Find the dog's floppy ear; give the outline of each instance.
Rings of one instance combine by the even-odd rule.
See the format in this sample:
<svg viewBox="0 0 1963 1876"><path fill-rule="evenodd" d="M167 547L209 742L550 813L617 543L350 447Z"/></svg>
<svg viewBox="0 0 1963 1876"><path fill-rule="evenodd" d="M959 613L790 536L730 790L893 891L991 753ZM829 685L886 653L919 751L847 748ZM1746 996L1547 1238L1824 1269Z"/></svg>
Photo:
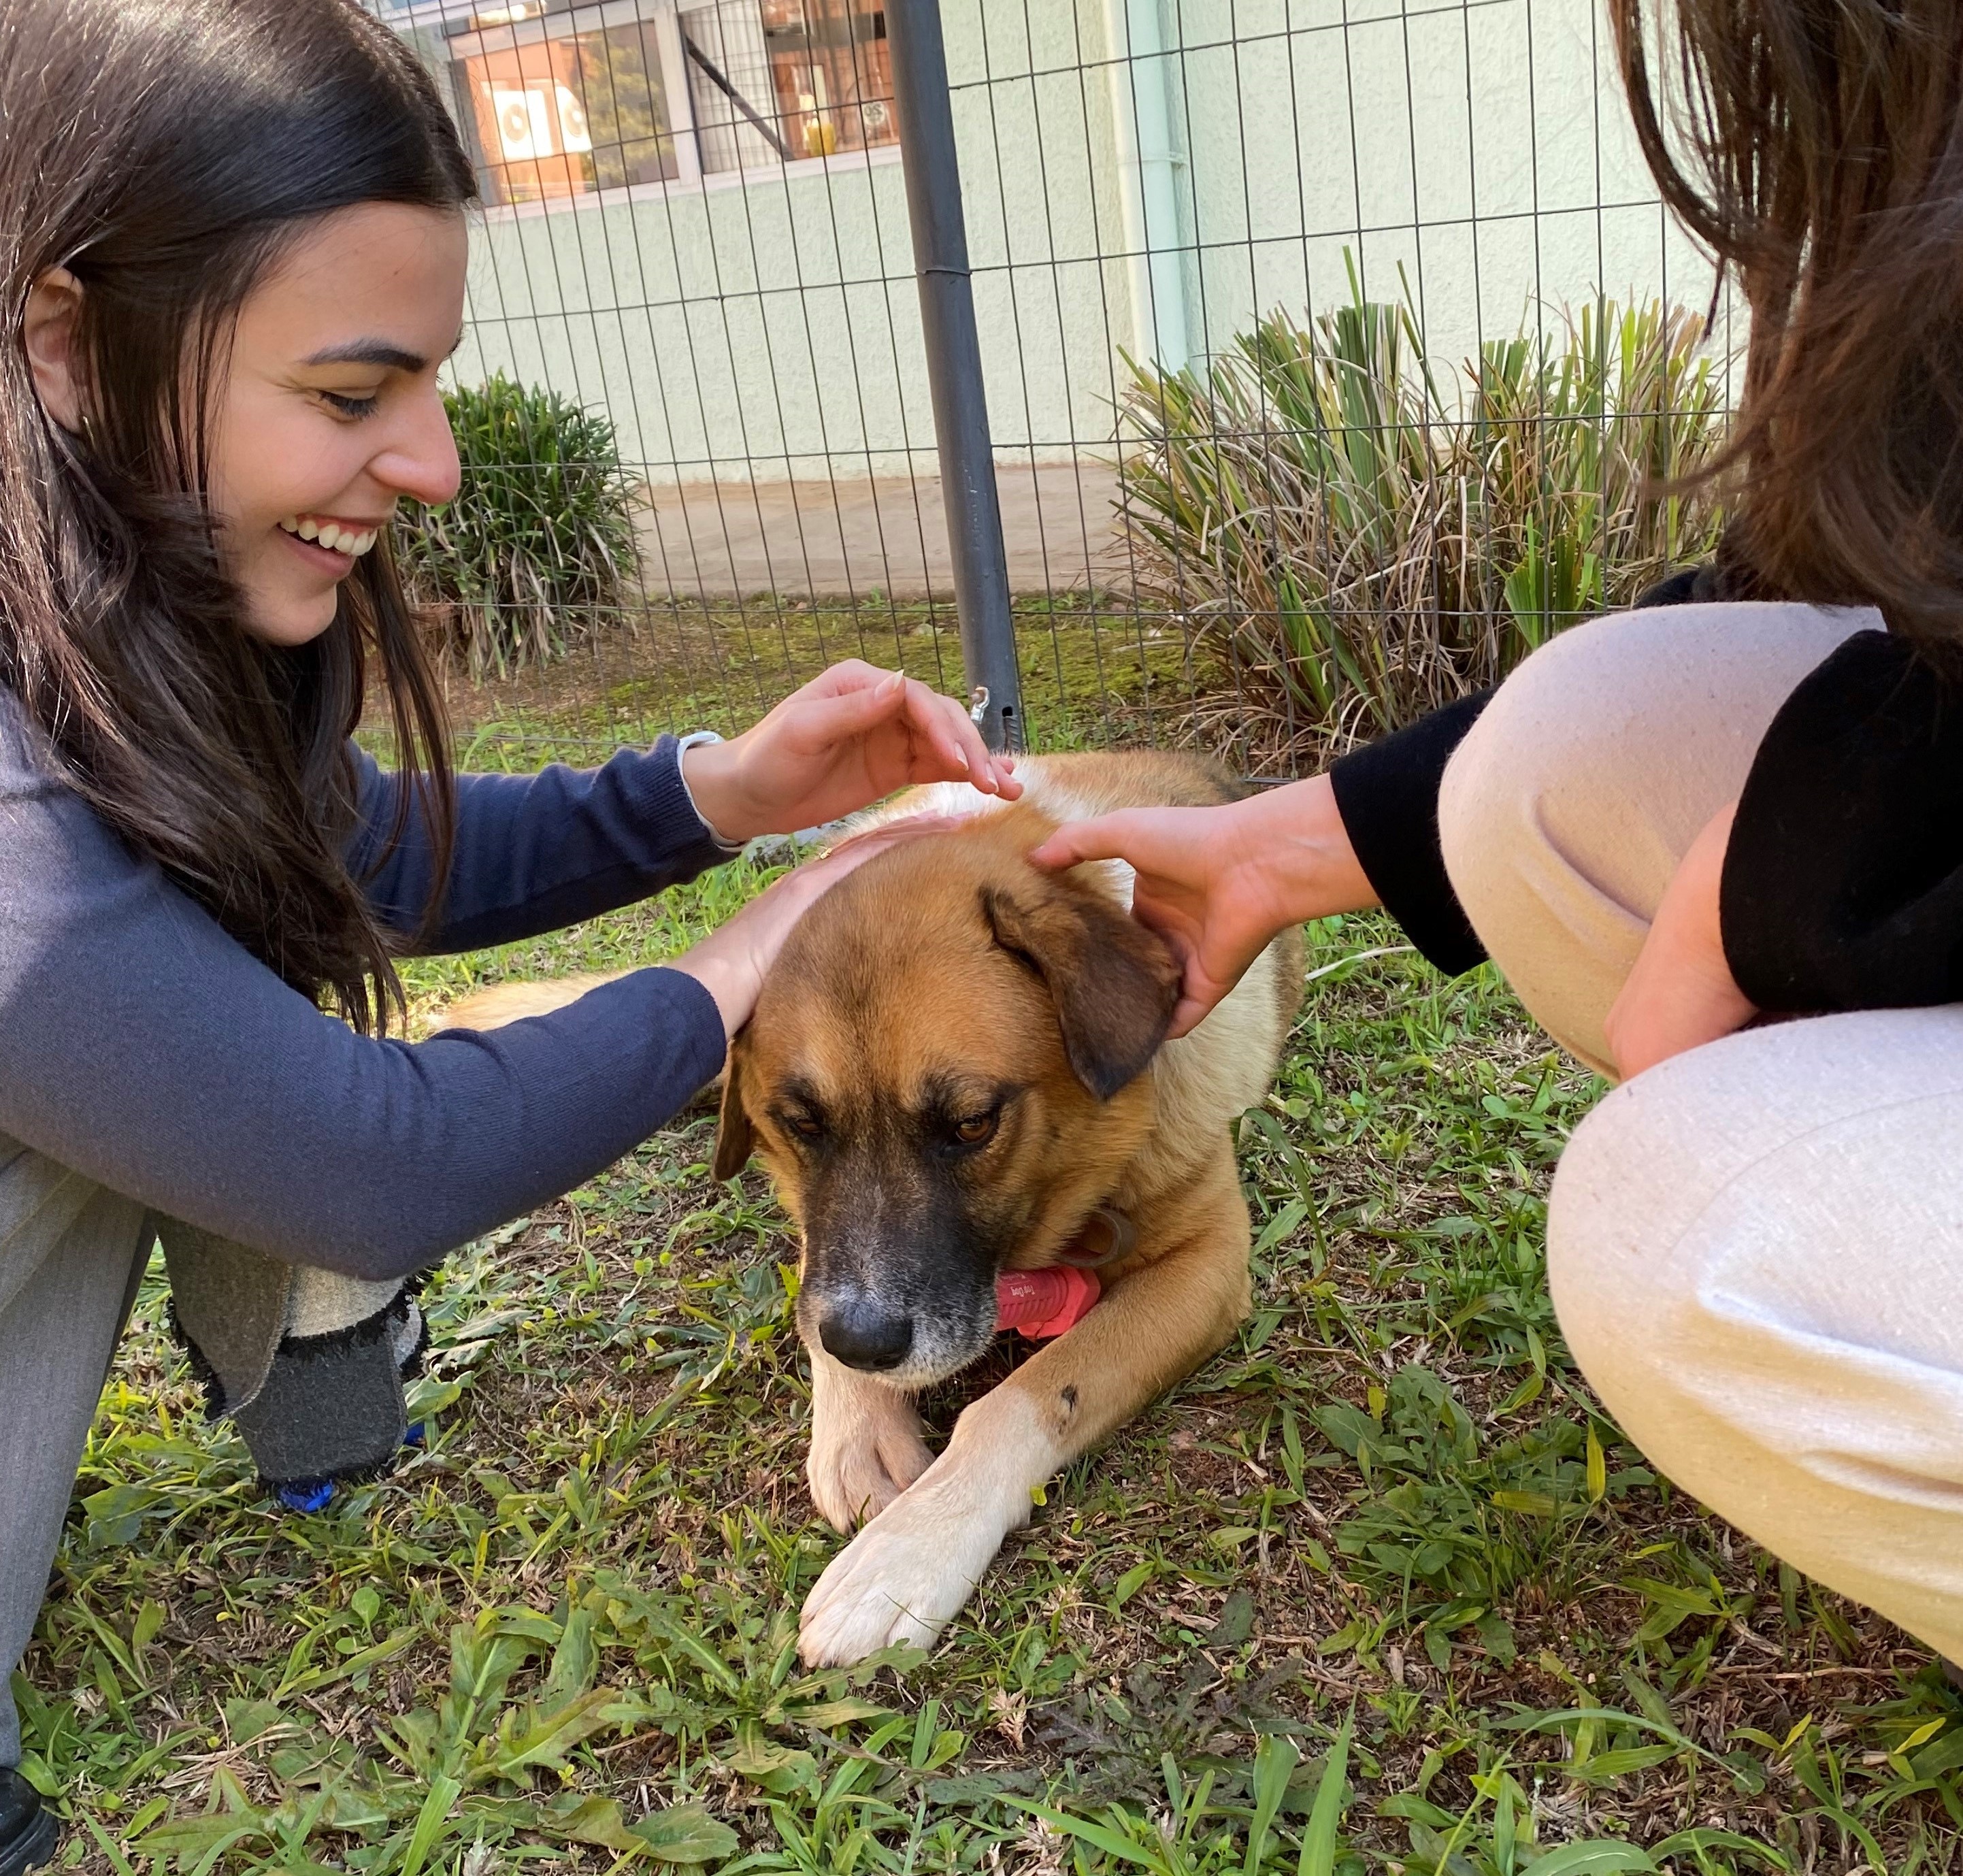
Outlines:
<svg viewBox="0 0 1963 1876"><path fill-rule="evenodd" d="M754 1147L754 1132L741 1095L741 1052L737 1042L732 1042L726 1060L712 1173L716 1180L729 1180L742 1172L750 1160Z"/></svg>
<svg viewBox="0 0 1963 1876"><path fill-rule="evenodd" d="M1182 972L1166 943L1116 904L1094 892L1058 880L1046 879L1017 894L985 887L982 908L998 943L1035 969L1044 980L1055 1006L1068 1057L1078 1079L1098 1100L1107 1100L1143 1071L1163 1042L1177 1003Z"/></svg>

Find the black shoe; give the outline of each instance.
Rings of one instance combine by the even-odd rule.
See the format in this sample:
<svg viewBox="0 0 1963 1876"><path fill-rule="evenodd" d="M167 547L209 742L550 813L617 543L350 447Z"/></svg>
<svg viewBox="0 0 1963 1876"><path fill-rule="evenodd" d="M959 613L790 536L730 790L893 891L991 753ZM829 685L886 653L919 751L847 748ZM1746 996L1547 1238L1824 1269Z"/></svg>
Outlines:
<svg viewBox="0 0 1963 1876"><path fill-rule="evenodd" d="M59 1846L60 1833L57 1819L44 1807L38 1791L14 1769L0 1766L0 1876L18 1876L51 1862Z"/></svg>

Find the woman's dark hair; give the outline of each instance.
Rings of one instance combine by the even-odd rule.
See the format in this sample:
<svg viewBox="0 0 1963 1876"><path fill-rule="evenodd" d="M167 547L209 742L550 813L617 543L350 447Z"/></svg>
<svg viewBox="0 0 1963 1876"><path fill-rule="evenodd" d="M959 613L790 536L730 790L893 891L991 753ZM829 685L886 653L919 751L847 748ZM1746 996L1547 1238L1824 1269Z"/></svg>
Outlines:
<svg viewBox="0 0 1963 1876"><path fill-rule="evenodd" d="M1738 422L1718 470L1731 472L1737 488L1725 556L1732 587L1741 594L1878 605L1892 629L1933 648L1963 649L1963 6L1956 0L1610 0L1621 66L1641 145L1668 204L1742 284L1753 321Z"/></svg>
<svg viewBox="0 0 1963 1876"><path fill-rule="evenodd" d="M373 667L388 699L404 787L393 840L415 813L445 876L455 814L443 709L385 543L357 563L328 631L300 648L274 648L248 631L203 499L212 402L240 306L309 223L338 209L376 202L456 210L476 194L471 166L430 80L402 41L348 0L6 0L0 15L0 269L11 331L0 352L0 683L14 695L46 760L131 846L152 856L234 936L300 991L377 1030L401 997L392 950L342 856L357 812L349 744ZM83 287L76 345L88 414L78 437L50 421L34 392L21 331L30 289L54 267L69 268Z"/></svg>

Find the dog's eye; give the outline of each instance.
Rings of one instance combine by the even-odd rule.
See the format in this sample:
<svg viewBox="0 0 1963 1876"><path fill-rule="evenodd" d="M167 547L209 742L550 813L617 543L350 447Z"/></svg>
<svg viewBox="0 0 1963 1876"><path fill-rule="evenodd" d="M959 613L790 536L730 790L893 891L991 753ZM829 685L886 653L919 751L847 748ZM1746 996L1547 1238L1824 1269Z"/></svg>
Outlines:
<svg viewBox="0 0 1963 1876"><path fill-rule="evenodd" d="M822 1136L825 1130L821 1121L807 1111L786 1112L783 1117L784 1123L789 1129L800 1138L808 1140L816 1140Z"/></svg>
<svg viewBox="0 0 1963 1876"><path fill-rule="evenodd" d="M956 1122L953 1131L956 1139L964 1145L975 1146L984 1143L993 1136L999 1122L999 1110L992 1110L985 1113L969 1116Z"/></svg>

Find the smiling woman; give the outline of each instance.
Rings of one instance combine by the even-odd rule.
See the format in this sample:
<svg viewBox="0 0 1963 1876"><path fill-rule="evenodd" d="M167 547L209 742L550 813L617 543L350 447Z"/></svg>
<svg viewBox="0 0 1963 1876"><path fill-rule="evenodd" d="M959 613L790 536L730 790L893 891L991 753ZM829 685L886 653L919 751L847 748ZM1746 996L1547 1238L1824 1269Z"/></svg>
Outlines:
<svg viewBox="0 0 1963 1876"><path fill-rule="evenodd" d="M242 309L232 338L229 392L216 423L211 505L224 524L234 575L261 635L282 645L305 642L333 621L341 583L386 528L399 498L440 505L456 493L458 463L436 376L460 328L466 234L459 215L407 204L370 203L345 210L324 220L271 274Z"/></svg>
<svg viewBox="0 0 1963 1876"><path fill-rule="evenodd" d="M421 75L383 34L348 34L337 8L298 9L284 50L319 103L338 88L341 109L308 112L296 94L277 136L255 147L223 134L232 104L256 78L271 100L282 90L248 13L110 31L88 7L52 8L69 17L51 41L98 57L175 56L182 88L169 100L136 76L121 93L99 76L88 115L43 123L55 88L14 110L0 168L0 220L37 237L11 255L23 343L9 373L27 368L0 452L0 485L10 511L0 566L10 591L0 676L97 812L156 858L234 934L307 993L328 989L359 1021L370 1016L369 981L392 984L388 944L347 879L338 850L351 806L344 746L373 655L390 699L413 795L440 853L453 813L440 760L441 720L400 593L385 560L356 580L338 537L379 532L399 495L443 501L455 489L456 463L434 379L460 325L470 171ZM264 645L309 648L309 683L294 693ZM37 200L51 158L69 181L61 216ZM222 716L173 707L188 689L223 703ZM8 14L17 42L32 28L31 9ZM314 519L312 545L277 523Z"/></svg>
<svg viewBox="0 0 1963 1876"><path fill-rule="evenodd" d="M421 67L351 0L6 0L0 18L0 1876L46 1862L56 1833L19 1764L9 1674L31 1630L107 1363L152 1244L165 1245L175 1309L215 1409L234 1417L267 1480L312 1505L338 1479L386 1468L405 1435L401 1376L421 1330L404 1279L458 1244L591 1178L710 1080L801 911L872 848L801 868L668 967L636 972L497 1039L454 1030L411 1046L383 1036L402 999L395 959L533 936L645 897L727 859L747 837L836 818L908 783L966 778L988 793L1017 792L956 703L860 664L828 672L735 741L623 751L597 772L453 776L441 712L388 543L396 504L449 501L459 468L437 378L460 328L472 172ZM350 740L368 693L386 699L403 770L383 773Z"/></svg>

